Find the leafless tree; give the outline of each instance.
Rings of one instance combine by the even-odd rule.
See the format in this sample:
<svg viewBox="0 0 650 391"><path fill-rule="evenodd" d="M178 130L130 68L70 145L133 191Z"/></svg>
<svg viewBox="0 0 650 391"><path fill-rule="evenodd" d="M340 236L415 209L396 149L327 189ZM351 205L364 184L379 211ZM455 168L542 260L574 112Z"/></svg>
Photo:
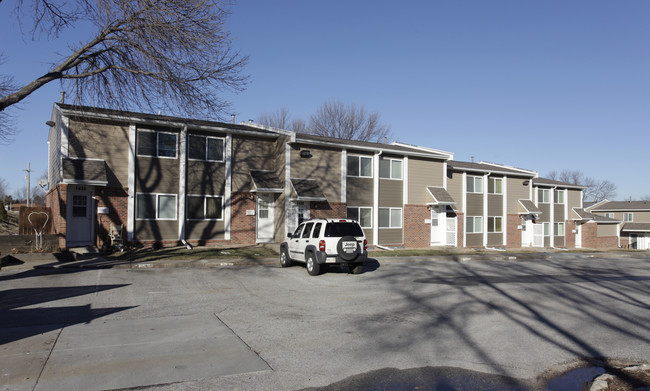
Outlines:
<svg viewBox="0 0 650 391"><path fill-rule="evenodd" d="M645 195L641 197L640 196L640 201L650 201L650 194L647 194Z"/></svg>
<svg viewBox="0 0 650 391"><path fill-rule="evenodd" d="M380 120L380 115L376 112L372 112L368 113L364 107L353 104L346 104L337 100L323 102L315 114L311 115L308 128L308 132L316 135L354 140L383 142L390 137L390 126L383 124Z"/></svg>
<svg viewBox="0 0 650 391"><path fill-rule="evenodd" d="M0 199L4 199L4 198L7 194L8 188L8 184L6 180L4 178L0 178Z"/></svg>
<svg viewBox="0 0 650 391"><path fill-rule="evenodd" d="M289 130L301 133L306 132L306 122L301 119L292 119L289 110L284 107L272 113L265 113L258 115L257 122L263 125L281 129Z"/></svg>
<svg viewBox="0 0 650 391"><path fill-rule="evenodd" d="M606 199L613 199L616 195L616 185L608 180L603 180L599 181L587 176L580 170L571 170L565 169L558 173L555 170L548 173L547 178L577 185L585 186L586 188L583 192L583 199L586 201L593 201L597 202Z"/></svg>
<svg viewBox="0 0 650 391"><path fill-rule="evenodd" d="M70 43L70 50L54 61L44 75L15 89L9 76L0 79L0 112L19 102L44 85L53 81L60 81L64 89L73 94L74 103L93 105L107 105L113 108L147 110L219 118L227 112L228 102L220 95L224 90L239 91L245 87L248 77L241 74L248 58L233 50L225 24L228 13L229 0L79 0L66 2L57 0L18 0L14 11L22 26L31 25L29 31L35 39L41 36L55 37L65 29L91 25L93 33L78 43ZM0 128L0 134L8 132L6 128Z"/></svg>

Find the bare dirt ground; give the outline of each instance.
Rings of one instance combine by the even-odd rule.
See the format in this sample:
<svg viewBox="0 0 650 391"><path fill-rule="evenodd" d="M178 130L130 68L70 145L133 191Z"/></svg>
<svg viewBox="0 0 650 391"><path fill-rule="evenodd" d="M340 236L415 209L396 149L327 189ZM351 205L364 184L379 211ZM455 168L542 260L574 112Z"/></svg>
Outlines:
<svg viewBox="0 0 650 391"><path fill-rule="evenodd" d="M0 236L5 235L17 235L19 230L18 227L18 219L19 211L8 211L8 216L6 220L0 220Z"/></svg>

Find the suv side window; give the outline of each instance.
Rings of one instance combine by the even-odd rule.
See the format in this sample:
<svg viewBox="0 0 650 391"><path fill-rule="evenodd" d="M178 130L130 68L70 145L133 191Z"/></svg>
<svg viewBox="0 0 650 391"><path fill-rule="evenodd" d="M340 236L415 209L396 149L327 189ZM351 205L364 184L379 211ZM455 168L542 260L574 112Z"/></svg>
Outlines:
<svg viewBox="0 0 650 391"><path fill-rule="evenodd" d="M319 223L315 224L312 235L312 238L317 238L319 237L322 226L322 223Z"/></svg>
<svg viewBox="0 0 650 391"><path fill-rule="evenodd" d="M299 225L297 229L294 232L292 236L292 238L300 238L302 229L303 229L304 225Z"/></svg>
<svg viewBox="0 0 650 391"><path fill-rule="evenodd" d="M309 238L312 228L314 224L315 223L307 223L305 226L305 228L302 234L302 238Z"/></svg>

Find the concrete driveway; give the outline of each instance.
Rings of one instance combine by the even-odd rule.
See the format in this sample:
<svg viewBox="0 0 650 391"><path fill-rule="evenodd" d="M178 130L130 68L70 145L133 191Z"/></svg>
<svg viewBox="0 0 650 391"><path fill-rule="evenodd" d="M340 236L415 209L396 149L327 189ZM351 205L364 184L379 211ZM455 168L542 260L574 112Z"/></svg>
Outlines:
<svg viewBox="0 0 650 391"><path fill-rule="evenodd" d="M510 379L517 389L540 387L536 378L544 372L583 358L610 358L629 362L650 361L650 263L647 257L599 258L559 254L555 259L518 261L381 260L369 263L361 276L334 271L312 278L301 265L286 269L271 265L201 269L111 269L13 270L0 272L0 390L101 390L143 386L156 390L271 389L285 390L327 386L374 371L437 367L483 372Z"/></svg>

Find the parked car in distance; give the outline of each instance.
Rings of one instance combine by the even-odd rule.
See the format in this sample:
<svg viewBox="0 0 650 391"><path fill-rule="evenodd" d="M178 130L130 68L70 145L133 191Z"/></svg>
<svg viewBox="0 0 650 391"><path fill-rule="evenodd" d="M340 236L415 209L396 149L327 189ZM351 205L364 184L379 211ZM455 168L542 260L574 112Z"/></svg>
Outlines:
<svg viewBox="0 0 650 391"><path fill-rule="evenodd" d="M363 264L367 257L367 241L364 231L355 220L345 219L313 219L301 223L293 233L288 235L287 240L280 245L281 267L290 267L294 261L306 263L308 273L313 276L320 274L323 269L322 265L347 265L352 273L359 274L363 271Z"/></svg>

